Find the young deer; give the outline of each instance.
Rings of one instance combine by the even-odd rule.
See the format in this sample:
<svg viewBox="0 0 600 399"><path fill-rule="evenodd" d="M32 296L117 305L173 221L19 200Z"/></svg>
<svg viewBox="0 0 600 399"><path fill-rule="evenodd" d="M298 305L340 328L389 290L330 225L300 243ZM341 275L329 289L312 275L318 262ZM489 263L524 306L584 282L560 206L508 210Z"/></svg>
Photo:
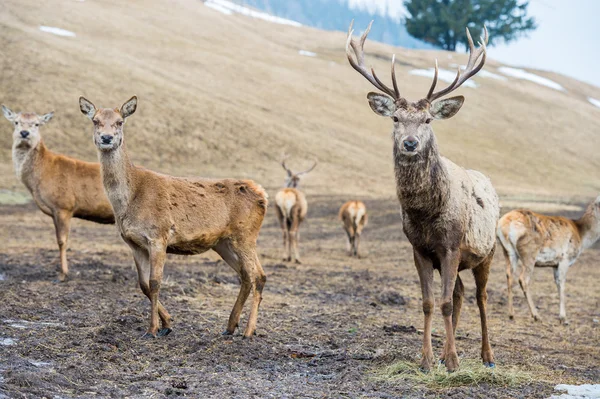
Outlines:
<svg viewBox="0 0 600 399"><path fill-rule="evenodd" d="M298 251L298 241L299 235L298 230L299 226L305 218L307 213L307 202L305 196L301 191L297 189L301 176L306 174L313 170L317 165L317 161L307 170L298 173L294 173L285 165L286 155L281 162L282 167L286 170L287 174L285 182L285 187L276 194L276 212L283 234L284 254L283 261L292 261L292 252L295 263L301 264Z"/></svg>
<svg viewBox="0 0 600 399"><path fill-rule="evenodd" d="M40 210L53 218L60 255L60 268L57 281L65 281L68 276L67 250L71 218L78 218L105 224L115 223L112 208L104 192L100 175L100 166L96 163L89 163L57 154L47 149L42 140L39 128L53 118L53 112L40 116L34 113L15 113L2 104L3 115L14 124L12 154L15 171L18 178L28 189Z"/></svg>
<svg viewBox="0 0 600 399"><path fill-rule="evenodd" d="M211 249L218 253L240 276L241 288L224 334L233 334L238 324L243 307L249 295L252 294L252 305L244 337L251 337L255 331L258 312L266 279L256 251L256 242L267 207L267 193L251 180L184 178L174 177L157 173L135 165L130 161L125 143L123 126L127 118L135 112L138 99L134 96L119 108L97 108L82 96L79 100L80 110L94 123L93 139L98 151L103 184L114 210L117 224L123 239L131 248L137 269L140 288L151 302L150 323L145 337L165 336L171 332L171 317L159 300L159 292L167 253L186 255L199 254ZM161 330L157 323L160 316Z"/></svg>
<svg viewBox="0 0 600 399"><path fill-rule="evenodd" d="M440 272L442 283L442 310L446 334L446 342L441 358L450 372L458 368L459 363L455 346L455 335L463 298L463 285L457 272L469 269L474 273L477 289L477 301L480 313L482 332L482 358L485 365L494 366L494 359L487 332L486 311L487 296L486 285L495 247L495 232L499 211L497 195L488 178L479 172L463 169L440 155L431 124L433 120L450 118L458 112L464 101L464 97L458 96L435 102L435 100L454 91L483 67L486 55L487 31L480 47L475 49L468 31L470 54L465 71L459 70L454 81L445 89L434 93L438 75L437 61L432 85L426 97L418 102L409 102L400 95L394 71L395 55L392 59L392 77L393 89L385 85L364 63L364 43L371 26L364 32L359 42L353 41L351 24L346 45L348 59L352 67L384 94L370 92L367 97L372 110L378 115L391 118L393 122L393 148L397 193L402 209L404 231L413 248L415 264L419 275L423 298L424 326L422 368L429 371L433 360L431 341L432 313L434 305L433 274L436 269ZM358 61L353 61L352 49Z"/></svg>
<svg viewBox="0 0 600 399"><path fill-rule="evenodd" d="M339 211L339 218L342 222L348 238L347 245L348 255L360 258L359 250L360 238L363 228L368 224L368 217L365 204L361 201L349 201L342 205Z"/></svg>
<svg viewBox="0 0 600 399"><path fill-rule="evenodd" d="M523 291L533 318L537 321L539 317L538 312L534 304L529 284L535 267L554 267L554 276L560 299L560 307L559 318L562 323L567 324L565 305L565 290L566 275L569 268L578 258L584 250L592 246L600 237L600 195L594 201L590 203L581 218L574 220L558 216L547 216L527 210L514 210L504 215L498 222L497 237L502 246L506 260L506 270L508 290L508 298L509 318L514 319L513 299L512 295L513 275L517 273L519 259L522 265L519 274L518 281Z"/></svg>

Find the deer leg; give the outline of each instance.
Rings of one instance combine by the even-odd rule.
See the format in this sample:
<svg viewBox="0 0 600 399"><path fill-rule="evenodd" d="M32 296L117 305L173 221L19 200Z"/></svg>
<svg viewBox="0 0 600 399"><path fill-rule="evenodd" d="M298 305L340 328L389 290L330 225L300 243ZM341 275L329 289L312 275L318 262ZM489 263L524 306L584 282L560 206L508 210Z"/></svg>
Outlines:
<svg viewBox="0 0 600 399"><path fill-rule="evenodd" d="M554 276L558 291L560 304L559 319L562 324L568 325L569 323L566 317L565 300L565 292L566 274L569 266L568 263L562 262L554 270Z"/></svg>
<svg viewBox="0 0 600 399"><path fill-rule="evenodd" d="M290 229L290 234L292 243L293 255L295 263L301 264L298 248L299 232L299 215L297 214L293 217Z"/></svg>
<svg viewBox="0 0 600 399"><path fill-rule="evenodd" d="M351 256L352 254L353 243L352 242L352 237L350 232L347 228L346 230L347 238L347 250L348 256Z"/></svg>
<svg viewBox="0 0 600 399"><path fill-rule="evenodd" d="M458 368L459 362L456 350L453 322L453 295L456 283L457 276L460 257L460 250L447 249L444 255L440 256L441 262L440 266L441 270L442 289L441 308L442 314L444 318L444 322L446 334L446 338L444 358L445 364L448 372L453 372Z"/></svg>
<svg viewBox="0 0 600 399"><path fill-rule="evenodd" d="M150 269L149 284L149 297L151 302L150 323L148 330L144 336L148 338L155 337L158 332L159 306L159 293L163 275L164 263L166 259L166 246L161 243L151 240L149 250Z"/></svg>
<svg viewBox="0 0 600 399"><path fill-rule="evenodd" d="M516 271L518 266L518 259L516 253L512 249L510 255L507 249L502 246L506 262L507 291L508 301L508 307L509 317L512 321L514 318L513 295L512 291L513 281L513 270Z"/></svg>
<svg viewBox="0 0 600 399"><path fill-rule="evenodd" d="M55 227L55 231L60 254L60 270L56 281L61 282L65 281L68 277L68 272L67 251L69 234L70 230L70 225L72 214L64 211L58 211L53 215L53 219Z"/></svg>
<svg viewBox="0 0 600 399"><path fill-rule="evenodd" d="M257 249L253 248L248 260L243 263L242 268L247 268L252 272L250 279L253 299L247 326L244 333L244 338L248 338L255 334L256 327L259 308L259 306L262 300L262 292L267 279L255 250Z"/></svg>
<svg viewBox="0 0 600 399"><path fill-rule="evenodd" d="M521 258L523 265L519 278L519 283L522 289L527 301L531 314L535 321L538 321L540 318L537 310L533 302L533 297L531 292L529 288L529 284L535 265L536 256L530 256L526 258Z"/></svg>
<svg viewBox="0 0 600 399"><path fill-rule="evenodd" d="M360 241L360 237L361 233L360 232L356 232L355 237L355 256L357 256L357 258L360 258L359 247Z"/></svg>
<svg viewBox="0 0 600 399"><path fill-rule="evenodd" d="M454 287L453 296L453 306L452 321L454 336L456 333L457 327L459 319L463 301L464 293L464 287L459 275L457 275L456 282ZM443 349L440 359L441 363L445 363L445 358L447 347L447 342L446 342Z"/></svg>
<svg viewBox="0 0 600 399"><path fill-rule="evenodd" d="M424 328L422 352L421 369L424 371L429 371L433 363L433 353L431 340L432 320L433 311L435 304L433 289L433 266L431 260L421 255L413 248L414 259L416 268L419 276L422 293L424 320Z"/></svg>
<svg viewBox="0 0 600 399"><path fill-rule="evenodd" d="M150 299L150 292L148 278L149 273L148 271L148 267L150 263L148 254L147 254L146 250L129 241L126 241L131 248L138 275L138 283L141 290L148 299ZM159 336L165 336L172 332L171 322L172 324L172 318L159 300L158 302L158 311L161 322L161 328L158 333Z"/></svg>
<svg viewBox="0 0 600 399"><path fill-rule="evenodd" d="M487 326L487 318L486 314L487 300L487 293L486 289L489 273L493 258L493 252L482 264L473 269L473 273L475 278L477 303L479 308L482 333L482 349L481 354L484 365L488 367L495 367L493 352L490 345Z"/></svg>

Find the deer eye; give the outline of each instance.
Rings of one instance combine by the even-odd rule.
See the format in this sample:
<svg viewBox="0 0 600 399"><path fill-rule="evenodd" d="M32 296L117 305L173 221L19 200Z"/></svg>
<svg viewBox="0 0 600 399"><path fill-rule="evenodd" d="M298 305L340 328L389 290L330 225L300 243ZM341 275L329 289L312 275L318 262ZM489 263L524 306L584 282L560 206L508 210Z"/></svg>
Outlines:
<svg viewBox="0 0 600 399"><path fill-rule="evenodd" d="M93 124L96 126L98 126L99 123L98 120L93 120Z"/></svg>
<svg viewBox="0 0 600 399"><path fill-rule="evenodd" d="M427 118L425 122L427 124L431 123L432 119L433 118Z"/></svg>
<svg viewBox="0 0 600 399"><path fill-rule="evenodd" d="M400 122L399 121L398 117L394 116L393 117L393 121L396 123Z"/></svg>
<svg viewBox="0 0 600 399"><path fill-rule="evenodd" d="M35 126L38 127L39 127L39 123L36 123Z"/></svg>
<svg viewBox="0 0 600 399"><path fill-rule="evenodd" d="M15 126L18 126L19 122L17 121L14 122Z"/></svg>
<svg viewBox="0 0 600 399"><path fill-rule="evenodd" d="M117 127L121 127L123 125L123 121L117 121L116 124Z"/></svg>

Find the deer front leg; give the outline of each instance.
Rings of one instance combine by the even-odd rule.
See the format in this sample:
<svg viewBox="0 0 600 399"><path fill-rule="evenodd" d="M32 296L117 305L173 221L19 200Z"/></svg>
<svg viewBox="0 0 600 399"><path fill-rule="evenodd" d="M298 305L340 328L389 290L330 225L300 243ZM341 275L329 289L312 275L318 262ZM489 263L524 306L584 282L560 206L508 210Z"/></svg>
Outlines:
<svg viewBox="0 0 600 399"><path fill-rule="evenodd" d="M569 265L565 262L561 262L558 267L554 271L554 276L558 291L559 295L560 306L559 317L560 323L568 326L569 322L566 317L565 296L565 291L566 275Z"/></svg>
<svg viewBox="0 0 600 399"><path fill-rule="evenodd" d="M432 319L435 302L433 291L433 266L431 260L421 255L418 251L413 248L414 259L421 285L424 319L424 328L422 352L421 369L424 371L429 371L433 364L433 353L431 339Z"/></svg>
<svg viewBox="0 0 600 399"><path fill-rule="evenodd" d="M460 251L456 249L447 249L440 257L440 262L442 286L441 310L444 318L444 322L446 337L444 359L447 371L452 372L458 368L459 362L456 350L453 321L453 295L455 288L460 258Z"/></svg>
<svg viewBox="0 0 600 399"><path fill-rule="evenodd" d="M490 345L487 326L487 318L486 314L487 300L487 290L486 290L489 272L493 258L493 252L481 265L472 270L475 278L477 303L479 308L482 333L482 349L481 354L484 365L488 367L495 367L493 352Z"/></svg>
<svg viewBox="0 0 600 399"><path fill-rule="evenodd" d="M144 336L147 338L155 338L158 332L159 308L159 293L163 275L164 264L166 257L166 247L163 243L151 242L149 248L150 269L149 286L149 297L151 302L150 323L148 330Z"/></svg>
<svg viewBox="0 0 600 399"><path fill-rule="evenodd" d="M68 277L68 271L67 254L68 242L70 227L70 223L72 216L71 212L58 211L53 215L53 219L55 227L55 231L60 254L60 268L57 280L59 282L65 281Z"/></svg>
<svg viewBox="0 0 600 399"><path fill-rule="evenodd" d="M252 294L252 305L249 316L247 326L244 332L244 338L248 338L254 335L256 329L259 306L262 300L262 292L267 279L261 265L255 248L254 248L249 259L249 264L242 265L243 267L247 266L252 272L251 280Z"/></svg>

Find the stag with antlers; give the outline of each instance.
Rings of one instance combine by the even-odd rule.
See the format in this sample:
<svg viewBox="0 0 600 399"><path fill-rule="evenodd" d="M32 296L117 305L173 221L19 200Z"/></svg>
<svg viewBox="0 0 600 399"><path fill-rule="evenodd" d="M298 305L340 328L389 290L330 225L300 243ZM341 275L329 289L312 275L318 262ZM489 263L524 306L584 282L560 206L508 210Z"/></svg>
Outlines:
<svg viewBox="0 0 600 399"><path fill-rule="evenodd" d="M454 338L460 313L464 291L458 271L470 269L475 277L482 332L482 358L485 365L494 367L494 359L488 336L486 313L487 298L486 287L495 247L495 228L499 215L499 205L496 193L488 178L477 171L466 170L440 155L431 123L435 120L447 119L455 115L463 105L464 96L457 96L433 102L457 89L482 68L485 62L488 34L486 28L479 47L475 48L467 28L470 53L465 71L459 70L453 82L446 88L435 92L439 71L436 60L433 82L426 97L416 102L410 102L401 96L395 74L395 55L392 59L392 88L388 87L378 78L373 69L366 67L363 47L371 26L363 34L358 42L352 39L352 23L349 28L346 50L350 65L384 94L371 92L367 96L371 108L378 115L391 118L393 122L393 149L397 195L402 208L404 231L413 247L414 259L419 276L423 299L424 324L422 369L429 370L434 362L431 340L432 313L434 307L433 274L435 269L441 274L442 286L441 310L444 318L446 341L441 357L448 371L455 371L459 364Z"/></svg>
<svg viewBox="0 0 600 399"><path fill-rule="evenodd" d="M295 263L301 263L298 250L299 226L305 218L307 213L307 202L304 194L298 188L300 177L312 171L318 165L316 160L309 169L301 172L295 173L285 165L288 157L285 154L282 159L281 164L287 174L283 188L276 195L276 209L277 217L283 233L284 252L283 261L291 261L293 256Z"/></svg>

